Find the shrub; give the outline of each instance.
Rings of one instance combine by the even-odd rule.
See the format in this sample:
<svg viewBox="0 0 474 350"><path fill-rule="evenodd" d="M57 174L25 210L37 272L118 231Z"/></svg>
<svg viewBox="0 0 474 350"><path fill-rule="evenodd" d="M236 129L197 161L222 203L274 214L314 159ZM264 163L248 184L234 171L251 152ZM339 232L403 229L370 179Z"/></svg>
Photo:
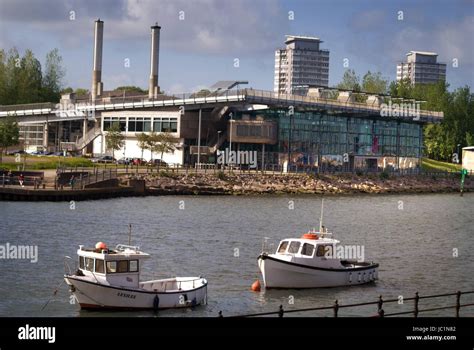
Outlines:
<svg viewBox="0 0 474 350"><path fill-rule="evenodd" d="M388 172L386 171L382 171L379 176L380 176L380 179L383 180L389 179L390 176Z"/></svg>
<svg viewBox="0 0 474 350"><path fill-rule="evenodd" d="M216 176L217 176L218 179L224 181L228 178L227 177L223 171L219 171Z"/></svg>

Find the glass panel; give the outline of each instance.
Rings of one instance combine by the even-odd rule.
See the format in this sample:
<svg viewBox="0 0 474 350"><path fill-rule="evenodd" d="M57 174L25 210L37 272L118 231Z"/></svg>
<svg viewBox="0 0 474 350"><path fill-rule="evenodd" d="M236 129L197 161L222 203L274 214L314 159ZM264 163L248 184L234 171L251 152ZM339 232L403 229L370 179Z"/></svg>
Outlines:
<svg viewBox="0 0 474 350"><path fill-rule="evenodd" d="M288 245L288 241L283 241L280 245L279 250L278 248L278 253L283 253L285 252Z"/></svg>
<svg viewBox="0 0 474 350"><path fill-rule="evenodd" d="M128 272L128 261L126 260L120 260L122 261L118 261L117 272L121 273L124 272Z"/></svg>
<svg viewBox="0 0 474 350"><path fill-rule="evenodd" d="M88 271L93 271L94 263L94 259L92 258L87 258L86 256L85 261L85 269Z"/></svg>
<svg viewBox="0 0 474 350"><path fill-rule="evenodd" d="M146 118L144 121L143 127L143 131L146 132L150 132L151 130L151 120L150 118Z"/></svg>
<svg viewBox="0 0 474 350"><path fill-rule="evenodd" d="M173 121L172 119L171 124L171 132L177 132L177 121Z"/></svg>
<svg viewBox="0 0 474 350"><path fill-rule="evenodd" d="M85 257L81 256L79 258L79 268L81 269L85 269L85 265L84 258Z"/></svg>
<svg viewBox="0 0 474 350"><path fill-rule="evenodd" d="M298 253L300 246L300 242L294 241L295 242L291 242L289 247L288 249L288 253L290 253L294 254Z"/></svg>
<svg viewBox="0 0 474 350"><path fill-rule="evenodd" d="M107 265L106 263L107 269L107 273L113 273L117 272L117 262L115 261L107 261Z"/></svg>
<svg viewBox="0 0 474 350"><path fill-rule="evenodd" d="M157 132L161 132L161 130L162 124L161 119L154 119L153 128L154 131Z"/></svg>
<svg viewBox="0 0 474 350"><path fill-rule="evenodd" d="M100 273L104 273L104 260L96 259L95 266L95 272Z"/></svg>
<svg viewBox="0 0 474 350"><path fill-rule="evenodd" d="M130 260L129 265L129 271L132 272L137 272L138 270L138 260Z"/></svg>
<svg viewBox="0 0 474 350"><path fill-rule="evenodd" d="M301 253L303 255L312 256L314 251L314 246L311 244L305 243L303 246Z"/></svg>

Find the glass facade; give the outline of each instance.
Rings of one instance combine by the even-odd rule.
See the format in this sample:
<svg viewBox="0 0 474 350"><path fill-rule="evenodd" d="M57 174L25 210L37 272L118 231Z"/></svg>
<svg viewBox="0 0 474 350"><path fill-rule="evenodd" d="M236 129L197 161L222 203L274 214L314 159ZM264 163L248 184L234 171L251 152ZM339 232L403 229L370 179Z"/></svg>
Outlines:
<svg viewBox="0 0 474 350"><path fill-rule="evenodd" d="M278 143L274 145L266 145L266 159L276 164L282 164L290 154L291 164L346 166L350 168L384 168L388 167L399 168L417 167L422 151L422 124L386 118L374 118L359 116L308 111L297 111L290 117L286 109L270 109L250 112L243 112L237 115L237 119L241 118L244 113L246 118L271 120L278 121ZM261 149L257 144L254 149ZM243 147L248 149L250 144Z"/></svg>
<svg viewBox="0 0 474 350"><path fill-rule="evenodd" d="M178 128L178 122L177 118L147 117L104 117L103 130L106 131L110 128L113 123L119 123L122 132L149 132L153 131L158 132L177 132Z"/></svg>

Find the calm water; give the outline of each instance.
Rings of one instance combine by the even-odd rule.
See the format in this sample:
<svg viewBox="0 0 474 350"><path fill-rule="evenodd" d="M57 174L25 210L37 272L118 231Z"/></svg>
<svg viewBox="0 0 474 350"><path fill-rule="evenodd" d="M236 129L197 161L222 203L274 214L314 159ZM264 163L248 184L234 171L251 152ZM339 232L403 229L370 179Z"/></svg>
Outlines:
<svg viewBox="0 0 474 350"><path fill-rule="evenodd" d="M256 262L264 236L269 237L274 249L281 238L299 236L319 223L320 198L315 196L307 197L163 197L129 198L95 201L77 202L75 210L71 210L69 203L38 203L0 202L0 244L38 245L39 257L37 264L22 260L0 260L0 316L91 316L114 315L151 316L153 312L95 312L79 311L78 306L69 304L69 294L64 283L45 309L41 309L61 280L64 271L63 256L67 255L76 258L75 251L80 243L91 247L98 241L105 241L110 246L127 242L128 223L133 223L133 241L153 257L147 261L142 278L147 279L175 276L204 275L208 280L209 305L190 310L174 310L159 312L164 316L217 316L219 310L228 315L277 310L281 303L287 309L332 305L336 298L341 304L376 300L381 293L385 298L410 297L418 290L421 295L474 289L474 194L448 195L412 195L327 197L325 201L325 224L343 244L365 245L365 258L380 263L379 280L374 284L344 288L332 288L308 290L273 290L256 293L248 289L259 275ZM341 311L340 315L370 315L375 313L376 306ZM408 302L402 305L394 305L385 311L402 311L410 306ZM454 310L438 313L427 313L426 316L442 315L453 316ZM461 314L474 316L474 308L466 309ZM304 315L330 315L330 313L305 313ZM419 305L444 305L439 299L435 304L424 303ZM290 200L294 200L294 210L289 209ZM458 250L458 257L453 257L453 248ZM443 303L453 304L453 298ZM184 202L184 210L178 209Z"/></svg>

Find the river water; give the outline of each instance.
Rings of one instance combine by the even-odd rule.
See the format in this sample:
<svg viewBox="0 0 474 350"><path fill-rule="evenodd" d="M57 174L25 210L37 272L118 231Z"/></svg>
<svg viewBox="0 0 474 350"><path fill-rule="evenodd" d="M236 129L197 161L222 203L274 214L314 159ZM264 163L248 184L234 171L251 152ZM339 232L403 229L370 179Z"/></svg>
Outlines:
<svg viewBox="0 0 474 350"><path fill-rule="evenodd" d="M416 290L422 295L474 290L474 194L438 194L430 195L326 196L324 210L324 223L342 244L364 245L365 259L379 262L379 279L376 283L359 286L305 290L269 290L258 293L250 291L250 286L259 276L256 259L261 249L263 236L270 237L273 251L281 238L296 237L318 225L321 199L316 196L271 196L249 197L225 196L175 196L114 199L71 203L0 202L0 244L38 245L38 261L0 259L0 316L152 316L154 312L98 312L80 311L77 305L71 304L67 288L64 283L46 307L42 309L61 280L64 272L63 256L68 255L75 259L78 245L92 246L100 240L111 246L128 241L128 223L133 225L132 242L151 254L142 273L142 280L177 276L205 276L208 280L208 305L193 309L160 311L158 316L217 316L220 310L224 316L278 310L280 303L286 309L294 309L332 305L336 298L340 304L374 301L382 294L384 299L413 297ZM378 309L374 306L341 309L339 315L366 316L375 314ZM420 302L420 307L454 305L454 296L447 299ZM386 313L412 309L412 301L385 307ZM329 311L291 314L295 316L331 316ZM427 313L422 316L454 316L454 310ZM474 317L474 307L462 309L461 315ZM463 296L463 302L473 302L474 295Z"/></svg>

